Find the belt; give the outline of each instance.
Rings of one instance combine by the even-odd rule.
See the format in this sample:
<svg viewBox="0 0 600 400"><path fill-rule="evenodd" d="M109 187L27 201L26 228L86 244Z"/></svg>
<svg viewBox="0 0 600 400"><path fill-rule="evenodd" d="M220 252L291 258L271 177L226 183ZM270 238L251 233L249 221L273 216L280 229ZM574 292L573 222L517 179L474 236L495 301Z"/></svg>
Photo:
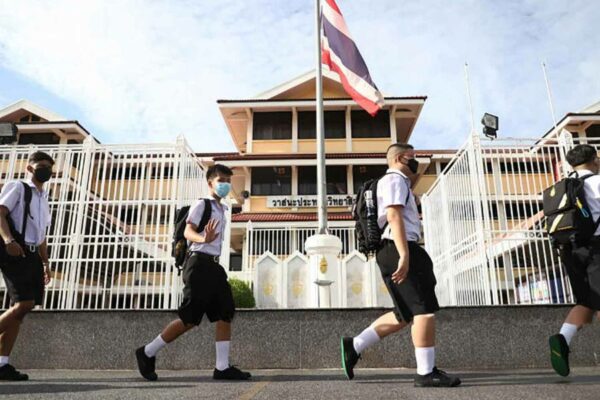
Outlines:
<svg viewBox="0 0 600 400"><path fill-rule="evenodd" d="M31 244L27 244L27 242L24 246L24 249L29 251L31 253L37 253L39 246L37 245Z"/></svg>
<svg viewBox="0 0 600 400"><path fill-rule="evenodd" d="M195 251L197 252L192 252L192 256L197 255L197 256L201 256L204 258L206 258L218 264L219 264L220 257L219 256L211 255L206 253Z"/></svg>
<svg viewBox="0 0 600 400"><path fill-rule="evenodd" d="M391 244L395 244L394 240L389 239L385 238L381 240L384 242L382 243L390 245ZM418 243L418 241L408 241L407 239L407 243L419 244Z"/></svg>

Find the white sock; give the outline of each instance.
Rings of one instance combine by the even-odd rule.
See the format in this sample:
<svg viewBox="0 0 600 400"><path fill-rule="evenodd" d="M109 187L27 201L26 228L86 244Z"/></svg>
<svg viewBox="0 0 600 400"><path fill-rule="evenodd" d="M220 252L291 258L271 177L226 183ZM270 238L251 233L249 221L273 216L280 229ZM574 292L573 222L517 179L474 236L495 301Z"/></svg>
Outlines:
<svg viewBox="0 0 600 400"><path fill-rule="evenodd" d="M432 372L435 365L435 347L427 347L419 348L415 347L415 355L417 367L417 374L422 375L426 375Z"/></svg>
<svg viewBox="0 0 600 400"><path fill-rule="evenodd" d="M229 368L229 357L230 341L216 341L216 369L222 371Z"/></svg>
<svg viewBox="0 0 600 400"><path fill-rule="evenodd" d="M151 357L155 357L158 352L164 347L165 347L167 343L162 339L161 335L158 335L152 342L146 345L144 349L146 356Z"/></svg>
<svg viewBox="0 0 600 400"><path fill-rule="evenodd" d="M4 366L5 365L9 364L9 356L0 356L0 367Z"/></svg>
<svg viewBox="0 0 600 400"><path fill-rule="evenodd" d="M373 327L370 326L364 330L357 336L353 338L353 345L356 352L360 354L367 348L381 340L377 333Z"/></svg>
<svg viewBox="0 0 600 400"><path fill-rule="evenodd" d="M571 341L577 332L578 330L577 326L573 324L567 323L563 323L563 324L560 330L560 334L562 334L565 338L568 345L570 345Z"/></svg>

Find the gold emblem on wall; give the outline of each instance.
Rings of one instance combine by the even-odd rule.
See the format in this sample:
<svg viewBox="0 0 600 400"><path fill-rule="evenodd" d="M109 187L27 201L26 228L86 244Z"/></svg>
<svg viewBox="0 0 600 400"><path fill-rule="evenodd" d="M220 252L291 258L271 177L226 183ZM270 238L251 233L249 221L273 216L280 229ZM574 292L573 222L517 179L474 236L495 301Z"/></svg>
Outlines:
<svg viewBox="0 0 600 400"><path fill-rule="evenodd" d="M327 271L328 264L326 258L323 256L320 262L320 272L323 274L325 274Z"/></svg>
<svg viewBox="0 0 600 400"><path fill-rule="evenodd" d="M360 294L362 291L362 283L358 282L356 282L352 284L351 287L352 292L356 295Z"/></svg>
<svg viewBox="0 0 600 400"><path fill-rule="evenodd" d="M267 296L271 296L273 292L273 285L269 283L268 283L264 286L263 291L263 293Z"/></svg>
<svg viewBox="0 0 600 400"><path fill-rule="evenodd" d="M292 289L292 291L294 298L298 298L303 292L304 287L303 283L299 281L295 281L293 284Z"/></svg>

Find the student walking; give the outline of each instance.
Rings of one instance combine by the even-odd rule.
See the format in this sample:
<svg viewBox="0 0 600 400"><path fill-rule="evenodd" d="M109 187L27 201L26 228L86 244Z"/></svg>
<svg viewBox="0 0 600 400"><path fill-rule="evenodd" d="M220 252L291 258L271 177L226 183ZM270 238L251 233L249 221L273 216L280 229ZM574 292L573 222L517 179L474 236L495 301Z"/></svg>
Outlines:
<svg viewBox="0 0 600 400"><path fill-rule="evenodd" d="M191 208L187 217L184 235L190 245L188 255L183 267L184 297L178 312L179 318L173 321L150 343L137 349L136 354L139 371L144 378L151 381L158 379L155 369L156 355L160 350L183 334L199 324L205 314L210 322L216 322L216 365L212 377L217 380L247 380L252 376L229 364L229 354L231 334L231 325L235 309L231 288L227 280L227 274L219 262L223 241L227 210L221 201L230 192L232 171L226 166L217 164L206 170L209 190L209 198L200 200Z"/></svg>
<svg viewBox="0 0 600 400"><path fill-rule="evenodd" d="M551 363L555 371L562 376L567 376L570 372L569 362L570 344L575 335L583 326L592 322L594 314L600 310L600 229L598 225L600 218L600 163L595 148L588 145L577 145L566 154L567 161L573 168L577 176L583 183L583 195L586 207L591 213L591 238L582 243L574 241L559 246L560 259L565 266L576 301L576 305L571 309L558 333L549 338Z"/></svg>
<svg viewBox="0 0 600 400"><path fill-rule="evenodd" d="M46 232L51 220L47 194L42 185L51 178L54 161L49 155L43 152L35 152L29 158L26 169L31 178L26 181L10 181L5 184L0 194L0 236L3 242L0 248L0 266L5 282L11 307L0 316L0 380L9 381L19 381L28 380L28 375L19 372L9 362L9 358L18 336L20 327L26 315L37 305L41 305L44 294L44 287L51 281L51 273L49 267L46 237Z"/></svg>
<svg viewBox="0 0 600 400"><path fill-rule="evenodd" d="M353 379L354 374L353 370L364 350L386 337L410 325L417 366L417 374L414 380L414 385L420 387L450 387L457 386L461 383L460 379L436 368L435 361L435 321L434 314L439 308L435 292L436 281L431 260L427 253L418 244L421 233L421 225L415 197L411 189L411 178L415 176L418 165L412 145L396 143L390 146L387 151L388 172L378 182L376 188L377 214L377 224L383 232L381 245L375 256L383 277L394 304L395 310L380 317L356 337L343 337L341 341L342 365L348 379Z"/></svg>

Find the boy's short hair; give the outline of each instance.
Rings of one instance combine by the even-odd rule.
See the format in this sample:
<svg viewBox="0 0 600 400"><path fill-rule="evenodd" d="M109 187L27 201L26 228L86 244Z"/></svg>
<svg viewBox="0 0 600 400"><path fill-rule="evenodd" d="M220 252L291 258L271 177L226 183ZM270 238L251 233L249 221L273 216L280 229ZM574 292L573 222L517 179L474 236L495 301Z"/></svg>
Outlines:
<svg viewBox="0 0 600 400"><path fill-rule="evenodd" d="M566 158L569 164L574 167L591 162L597 157L597 150L593 147L589 145L585 144L581 144L576 146L567 153Z"/></svg>
<svg viewBox="0 0 600 400"><path fill-rule="evenodd" d="M414 147L412 145L405 143L392 143L388 148L386 152L386 158L388 162L389 163L393 162L397 155L405 152L409 150L414 150Z"/></svg>
<svg viewBox="0 0 600 400"><path fill-rule="evenodd" d="M44 152L40 151L36 151L29 156L28 163L31 164L35 164L42 161L47 161L53 166L55 163L54 159L48 154Z"/></svg>
<svg viewBox="0 0 600 400"><path fill-rule="evenodd" d="M206 177L207 181L209 181L219 175L219 174L224 175L229 177L233 175L233 171L228 167L224 165L220 164L216 164L214 165L209 167L206 173Z"/></svg>

